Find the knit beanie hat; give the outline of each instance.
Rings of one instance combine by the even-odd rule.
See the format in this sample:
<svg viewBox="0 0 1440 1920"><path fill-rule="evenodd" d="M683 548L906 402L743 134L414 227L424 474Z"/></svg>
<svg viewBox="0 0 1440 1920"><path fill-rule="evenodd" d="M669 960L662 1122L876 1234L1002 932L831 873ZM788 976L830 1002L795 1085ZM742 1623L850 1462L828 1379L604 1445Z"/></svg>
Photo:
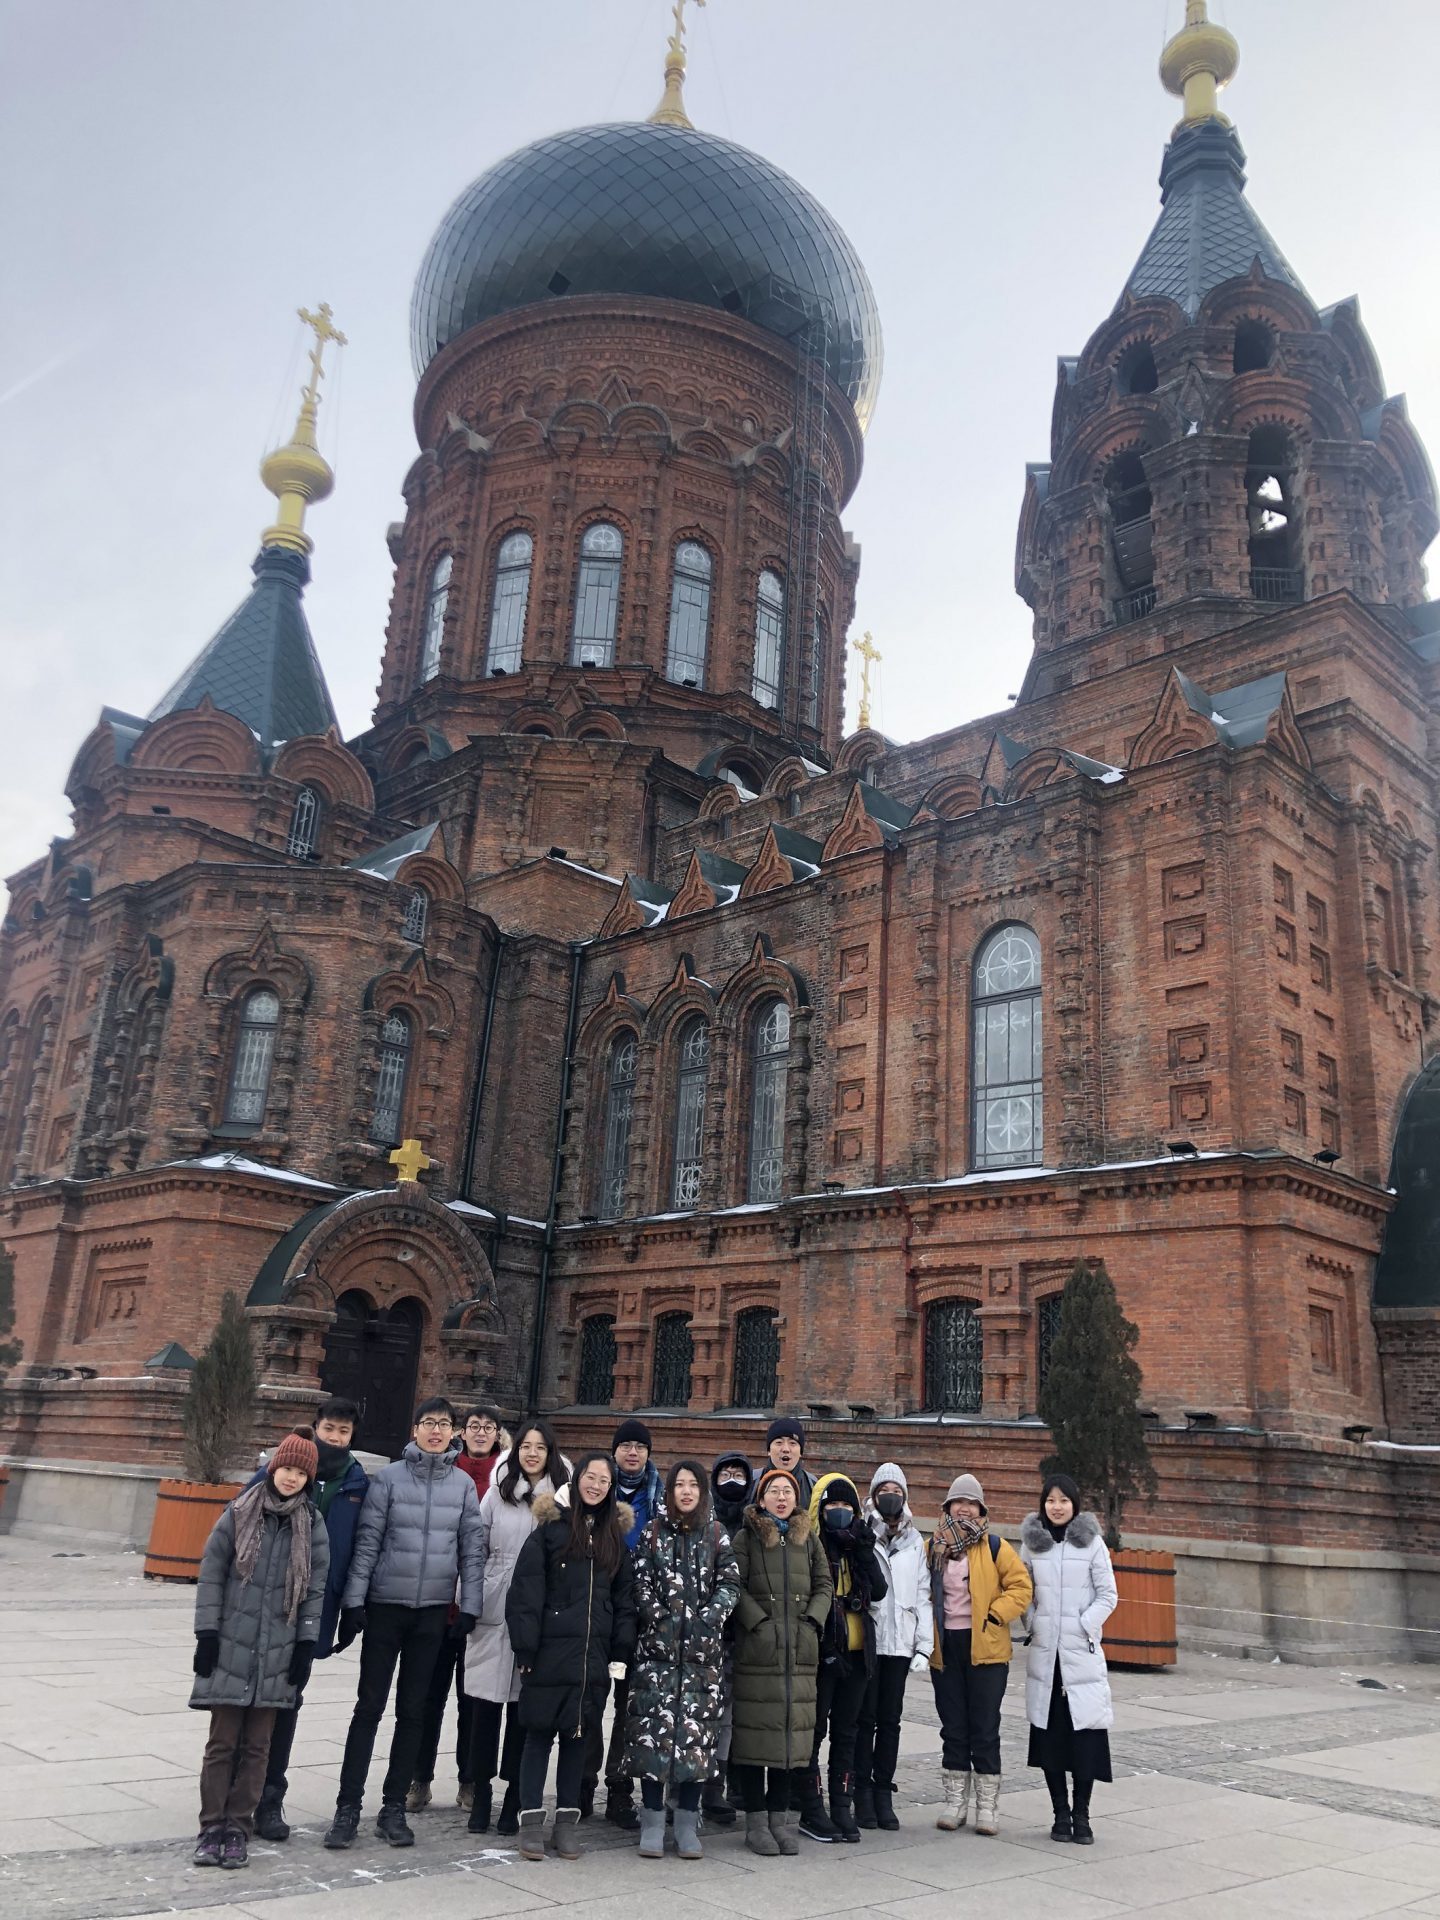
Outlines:
<svg viewBox="0 0 1440 1920"><path fill-rule="evenodd" d="M772 1421L766 1432L766 1446L767 1450L774 1441L783 1437L793 1438L799 1445L803 1454L805 1442L804 1425L794 1416L781 1416Z"/></svg>
<svg viewBox="0 0 1440 1920"><path fill-rule="evenodd" d="M615 1431L612 1442L612 1452L623 1444L634 1442L643 1445L648 1453L652 1448L652 1437L649 1428L637 1418L631 1417L621 1422Z"/></svg>
<svg viewBox="0 0 1440 1920"><path fill-rule="evenodd" d="M902 1468L895 1462L884 1462L877 1468L871 1478L869 1490L873 1497L877 1487L888 1482L898 1485L908 1501L908 1482Z"/></svg>
<svg viewBox="0 0 1440 1920"><path fill-rule="evenodd" d="M769 1486L777 1480L783 1479L789 1483L795 1495L796 1509L800 1507L800 1491L798 1482L793 1474L787 1470L771 1467L762 1474L756 1484L754 1496L754 1505L758 1508L762 1507L765 1494Z"/></svg>
<svg viewBox="0 0 1440 1920"><path fill-rule="evenodd" d="M953 1481L947 1493L943 1504L947 1509L952 1500L967 1499L976 1502L980 1507L983 1515L988 1513L981 1484L974 1475L966 1473L959 1476Z"/></svg>
<svg viewBox="0 0 1440 1920"><path fill-rule="evenodd" d="M319 1455L312 1428L307 1426L297 1428L283 1438L274 1451L267 1465L267 1475L272 1477L278 1468L293 1468L303 1471L308 1480L314 1480L318 1473Z"/></svg>

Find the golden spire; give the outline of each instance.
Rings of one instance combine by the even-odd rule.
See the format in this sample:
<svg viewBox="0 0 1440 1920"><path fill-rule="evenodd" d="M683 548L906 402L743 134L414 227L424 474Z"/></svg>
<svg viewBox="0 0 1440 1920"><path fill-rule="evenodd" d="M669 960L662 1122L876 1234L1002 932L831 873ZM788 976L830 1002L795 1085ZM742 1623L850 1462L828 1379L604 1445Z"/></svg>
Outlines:
<svg viewBox="0 0 1440 1920"><path fill-rule="evenodd" d="M852 650L861 656L863 662L860 697L858 709L858 726L863 730L871 725L871 666L882 661L883 655L874 644L872 634L867 630L861 640L851 641Z"/></svg>
<svg viewBox="0 0 1440 1920"><path fill-rule="evenodd" d="M664 90L661 101L649 117L650 123L692 128L693 124L686 113L683 96L683 85L686 69L685 26L684 16L686 0L675 0L672 10L675 26L669 38L664 71ZM703 6L706 0L695 0L695 4Z"/></svg>
<svg viewBox="0 0 1440 1920"><path fill-rule="evenodd" d="M308 354L310 373L302 392L299 415L290 441L264 458L260 470L263 485L276 496L280 505L275 523L262 534L262 547L279 547L307 555L314 544L304 530L304 517L307 506L328 496L334 487L334 473L318 451L316 428L320 381L324 378L323 355L327 342L343 348L347 338L334 327L331 306L322 302L316 314L299 308L299 318L314 332L315 342Z"/></svg>
<svg viewBox="0 0 1440 1920"><path fill-rule="evenodd" d="M1229 120L1218 109L1218 93L1234 76L1239 64L1238 43L1228 32L1208 19L1206 0L1187 0L1184 26L1166 45L1160 58L1160 76L1167 91L1183 98L1184 108L1180 129L1210 120L1229 126Z"/></svg>

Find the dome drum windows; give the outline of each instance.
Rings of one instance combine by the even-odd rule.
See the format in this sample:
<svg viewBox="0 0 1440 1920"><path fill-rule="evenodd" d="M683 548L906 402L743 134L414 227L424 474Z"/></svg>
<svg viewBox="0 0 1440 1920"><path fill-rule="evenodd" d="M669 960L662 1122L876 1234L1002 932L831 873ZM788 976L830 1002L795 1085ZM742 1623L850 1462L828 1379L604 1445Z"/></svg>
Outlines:
<svg viewBox="0 0 1440 1920"><path fill-rule="evenodd" d="M453 568L453 556L447 551L438 558L432 571L425 600L422 625L420 681L424 683L438 675Z"/></svg>
<svg viewBox="0 0 1440 1920"><path fill-rule="evenodd" d="M393 1011L384 1021L381 1032L379 1066L376 1085L375 1102L370 1128L370 1140L377 1145L395 1146L403 1136L404 1101L412 1039L412 1025L405 1015Z"/></svg>
<svg viewBox="0 0 1440 1920"><path fill-rule="evenodd" d="M750 1132L746 1196L749 1203L774 1203L783 1197L785 1181L785 1128L791 1017L787 1005L777 998L761 1007L754 1020L751 1059Z"/></svg>
<svg viewBox="0 0 1440 1920"><path fill-rule="evenodd" d="M682 541L675 550L665 669L667 679L679 685L697 689L704 687L710 618L713 564L709 551L697 541Z"/></svg>
<svg viewBox="0 0 1440 1920"><path fill-rule="evenodd" d="M973 989L972 1100L973 1168L977 1170L1040 1165L1043 1149L1042 1021L1040 947L1033 932L1016 924L996 930L982 945L975 966Z"/></svg>
<svg viewBox="0 0 1440 1920"><path fill-rule="evenodd" d="M634 1033L624 1032L616 1039L611 1048L605 1106L604 1146L597 1211L602 1219L617 1219L624 1213L629 1179L630 1152L638 1057L638 1042Z"/></svg>
<svg viewBox="0 0 1440 1920"><path fill-rule="evenodd" d="M264 1121L280 1016L280 997L269 987L257 987L247 994L241 1006L233 1061L224 1114L225 1126L259 1130Z"/></svg>
<svg viewBox="0 0 1440 1920"><path fill-rule="evenodd" d="M760 573L757 590L752 695L759 705L774 710L780 706L785 614L785 589L778 575L769 569Z"/></svg>
<svg viewBox="0 0 1440 1920"><path fill-rule="evenodd" d="M587 527L581 539L573 620L571 664L579 667L610 668L614 663L624 539L617 527L600 521Z"/></svg>
<svg viewBox="0 0 1440 1920"><path fill-rule="evenodd" d="M510 533L500 544L496 559L486 670L491 677L503 677L519 670L523 661L523 651L534 548L533 536L523 530Z"/></svg>
<svg viewBox="0 0 1440 1920"><path fill-rule="evenodd" d="M686 1023L680 1036L677 1081L675 1132L670 1204L674 1211L690 1211L699 1205L702 1191L705 1108L710 1054L710 1031L704 1019L696 1018Z"/></svg>

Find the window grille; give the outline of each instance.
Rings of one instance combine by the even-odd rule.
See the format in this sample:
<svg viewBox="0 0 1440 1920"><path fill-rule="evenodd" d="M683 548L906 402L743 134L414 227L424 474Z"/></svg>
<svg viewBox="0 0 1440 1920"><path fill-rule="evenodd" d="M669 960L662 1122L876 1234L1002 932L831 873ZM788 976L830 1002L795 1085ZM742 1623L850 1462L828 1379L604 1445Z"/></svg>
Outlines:
<svg viewBox="0 0 1440 1920"><path fill-rule="evenodd" d="M651 1404L658 1407L687 1407L690 1401L693 1346L690 1315L684 1312L671 1312L660 1315L655 1322L655 1344Z"/></svg>
<svg viewBox="0 0 1440 1920"><path fill-rule="evenodd" d="M789 1008L777 999L761 1009L754 1023L750 1117L750 1145L747 1198L750 1203L780 1200L784 1184L784 1154L790 1020Z"/></svg>
<svg viewBox="0 0 1440 1920"><path fill-rule="evenodd" d="M411 894L407 902L402 927L402 938L416 945L423 944L426 935L428 915L428 897L423 889L416 889Z"/></svg>
<svg viewBox="0 0 1440 1920"><path fill-rule="evenodd" d="M512 674L522 666L524 637L533 555L533 539L527 532L519 531L509 535L501 544L497 556L486 668L492 674Z"/></svg>
<svg viewBox="0 0 1440 1920"><path fill-rule="evenodd" d="M772 1308L758 1307L743 1310L736 1318L732 1405L742 1408L772 1409L778 1396L779 1338L777 1312Z"/></svg>
<svg viewBox="0 0 1440 1920"><path fill-rule="evenodd" d="M710 1045L709 1027L704 1020L698 1018L686 1024L680 1037L673 1175L671 1186L671 1206L678 1211L696 1208L701 1195L705 1106Z"/></svg>
<svg viewBox="0 0 1440 1920"><path fill-rule="evenodd" d="M810 631L809 645L803 665L803 675L801 689L801 722L813 728L819 725L821 679L823 670L824 638L822 622L817 611Z"/></svg>
<svg viewBox="0 0 1440 1920"><path fill-rule="evenodd" d="M785 611L784 588L780 579L773 571L765 570L759 577L756 608L754 661L752 687L753 698L762 706L773 709L779 706Z"/></svg>
<svg viewBox="0 0 1440 1920"><path fill-rule="evenodd" d="M978 1413L982 1404L983 1329L974 1306L966 1300L947 1300L934 1303L927 1309L925 1325L925 1396L927 1409L935 1412Z"/></svg>
<svg viewBox="0 0 1440 1920"><path fill-rule="evenodd" d="M614 1336L614 1315L596 1314L586 1317L581 1326L580 1358L577 1385L577 1404L604 1407L612 1403L617 1352Z"/></svg>
<svg viewBox="0 0 1440 1920"><path fill-rule="evenodd" d="M257 1126L263 1122L274 1055L280 1008L279 998L270 988L257 988L247 995L242 1008L225 1115L227 1124Z"/></svg>
<svg viewBox="0 0 1440 1920"><path fill-rule="evenodd" d="M589 526L582 537L572 636L572 665L606 668L613 664L618 612L623 539L618 529L604 522Z"/></svg>
<svg viewBox="0 0 1440 1920"><path fill-rule="evenodd" d="M1064 1293L1057 1293L1041 1298L1037 1306L1037 1388L1043 1389L1047 1381L1054 1344L1060 1328Z"/></svg>
<svg viewBox="0 0 1440 1920"><path fill-rule="evenodd" d="M314 855L317 840L320 810L320 800L316 789L303 785L296 796L286 846L287 854L293 857L308 859Z"/></svg>
<svg viewBox="0 0 1440 1920"><path fill-rule="evenodd" d="M375 1106L370 1133L373 1142L393 1145L401 1139L404 1093L411 1039L411 1026L403 1015L393 1013L385 1020L382 1030Z"/></svg>
<svg viewBox="0 0 1440 1920"><path fill-rule="evenodd" d="M973 1164L976 1169L1039 1165L1043 1148L1042 1029L1040 949L1036 937L1027 927L1007 926L993 933L982 947L975 966L973 1020Z"/></svg>
<svg viewBox="0 0 1440 1920"><path fill-rule="evenodd" d="M697 687L704 686L711 598L712 558L705 547L695 542L682 542L676 549L667 642L666 678L678 684Z"/></svg>
<svg viewBox="0 0 1440 1920"><path fill-rule="evenodd" d="M602 1218L618 1218L624 1210L629 1167L629 1157L638 1047L634 1035L625 1034L616 1040L611 1052L607 1089L603 1160L599 1211Z"/></svg>
<svg viewBox="0 0 1440 1920"><path fill-rule="evenodd" d="M438 559L432 573L424 607L421 669L420 678L423 683L438 675L453 563L453 556L447 552Z"/></svg>

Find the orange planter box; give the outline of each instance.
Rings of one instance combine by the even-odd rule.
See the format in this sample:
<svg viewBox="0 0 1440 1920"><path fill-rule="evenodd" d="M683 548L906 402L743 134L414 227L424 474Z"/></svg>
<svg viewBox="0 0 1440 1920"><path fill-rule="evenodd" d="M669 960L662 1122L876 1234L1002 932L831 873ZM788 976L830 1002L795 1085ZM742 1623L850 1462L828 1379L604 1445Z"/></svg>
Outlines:
<svg viewBox="0 0 1440 1920"><path fill-rule="evenodd" d="M1177 1657L1176 1620L1176 1577L1174 1556L1167 1552L1121 1549L1112 1558L1120 1602L1104 1627L1104 1648L1109 1664L1117 1666L1151 1668L1175 1665Z"/></svg>
<svg viewBox="0 0 1440 1920"><path fill-rule="evenodd" d="M204 1547L215 1522L240 1488L232 1485L211 1485L175 1480L161 1480L143 1572L147 1577L196 1582Z"/></svg>

